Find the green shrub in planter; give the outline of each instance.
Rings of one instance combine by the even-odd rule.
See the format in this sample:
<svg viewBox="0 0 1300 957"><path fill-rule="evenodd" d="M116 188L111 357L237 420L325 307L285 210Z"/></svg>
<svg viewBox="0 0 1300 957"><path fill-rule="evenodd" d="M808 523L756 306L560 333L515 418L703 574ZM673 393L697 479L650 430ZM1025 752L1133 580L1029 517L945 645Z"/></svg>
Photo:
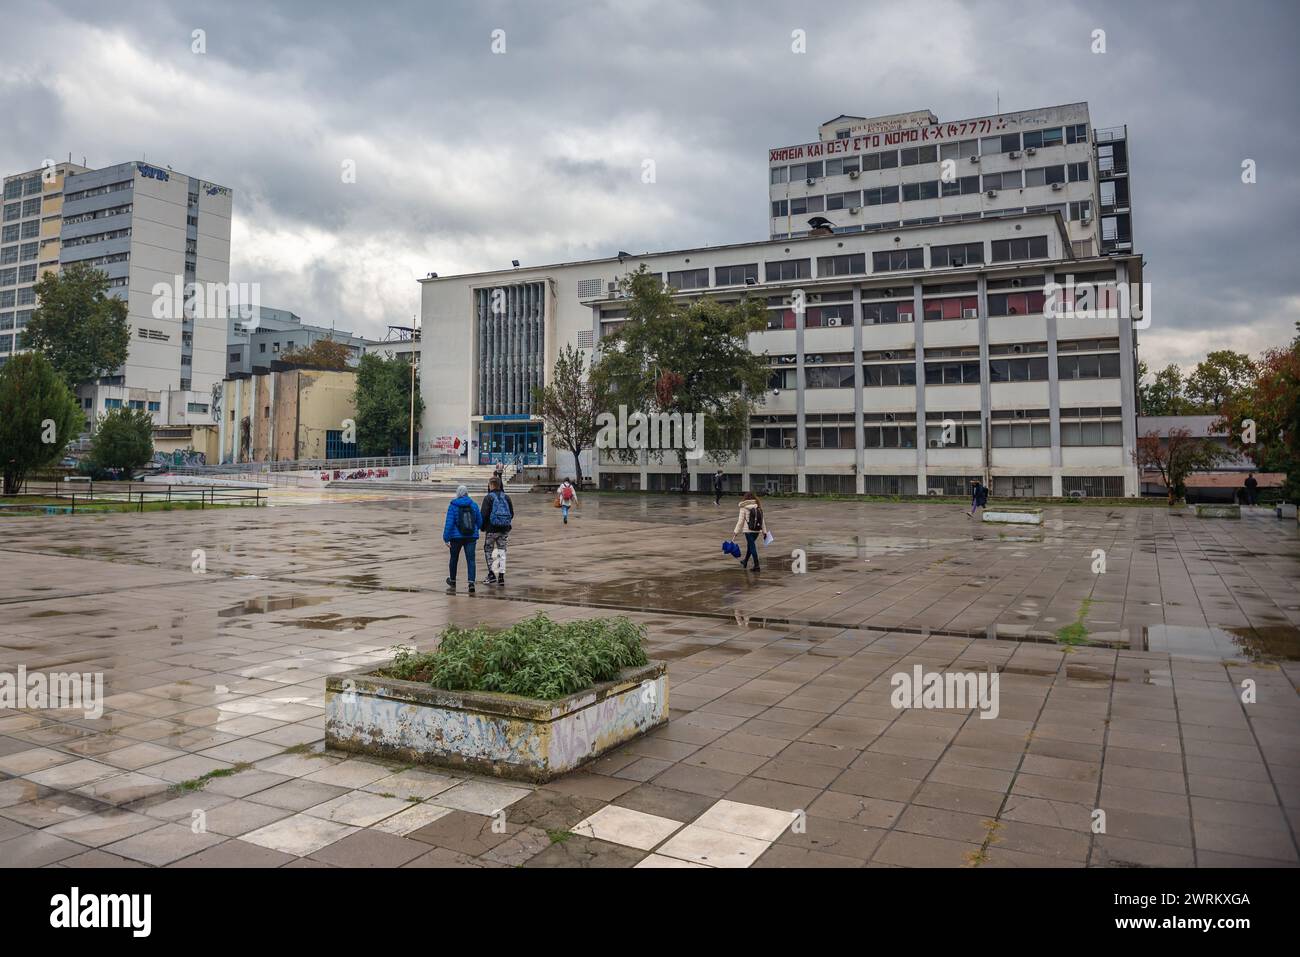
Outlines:
<svg viewBox="0 0 1300 957"><path fill-rule="evenodd" d="M645 630L624 617L581 620L560 624L541 613L502 631L450 626L443 632L438 651L417 654L408 647L398 646L393 663L379 673L386 677L430 683L435 689L496 692L550 700L560 698L616 677L625 668L645 665L648 661L643 645Z"/></svg>

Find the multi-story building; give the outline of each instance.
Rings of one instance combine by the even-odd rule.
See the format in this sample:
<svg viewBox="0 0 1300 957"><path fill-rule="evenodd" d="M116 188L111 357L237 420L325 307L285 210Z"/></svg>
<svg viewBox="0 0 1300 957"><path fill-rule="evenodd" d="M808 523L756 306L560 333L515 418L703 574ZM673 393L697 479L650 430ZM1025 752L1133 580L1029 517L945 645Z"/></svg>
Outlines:
<svg viewBox="0 0 1300 957"><path fill-rule="evenodd" d="M68 175L88 171L85 167L67 161L4 177L3 183L3 206L0 212L0 366L12 355L26 349L23 333L35 307L36 298L34 284L43 275L59 268L64 182Z"/></svg>
<svg viewBox="0 0 1300 957"><path fill-rule="evenodd" d="M1135 343L1133 322L1114 307L1067 317L1045 307L1049 283L1141 284L1141 257L1132 254L1081 256L1066 219L1056 211L857 233L818 235L422 280L422 324L439 349L430 355L423 380L425 434L469 434L472 461L513 458L567 469L570 458L550 446L532 403L532 388L544 383L563 344L598 353L601 339L628 317L618 281L643 264L683 298L708 295L726 303L759 296L767 306L768 328L751 336L751 347L771 364L770 388L753 418L749 443L723 466L735 489L902 494L962 493L973 476L991 480L994 495L1137 495L1138 477L1131 457L1135 439ZM643 452L633 465L602 451L594 462L598 482L605 488L665 489L676 485L676 456ZM700 488L715 465L708 457L691 463L693 485Z"/></svg>
<svg viewBox="0 0 1300 957"><path fill-rule="evenodd" d="M272 362L282 359L286 353L305 350L318 340L326 339L346 344L350 350L349 365L355 366L367 346L367 340L348 331L307 324L297 315L289 311L260 305L231 307L228 324L226 371L227 378L236 374L270 370Z"/></svg>
<svg viewBox="0 0 1300 957"><path fill-rule="evenodd" d="M77 262L86 262L108 274L111 294L127 301L131 340L126 364L114 374L77 389L89 420L111 408L130 407L152 412L157 427L174 429L213 423L210 394L225 375L227 300L233 298L229 282L231 191L222 186L142 162L131 162L96 170L67 163L5 179L6 193L23 193L4 205L0 260L17 264L18 288L6 296L6 266L0 266L0 327L7 321L5 303L13 299L12 329L24 326L35 304L35 291L27 283L43 272ZM35 202L40 199L39 229L34 231ZM7 343L13 352L25 347L20 341ZM23 238L33 231L39 232L39 249L36 238ZM202 291L200 297L190 297L193 287ZM7 344L0 330L0 350Z"/></svg>
<svg viewBox="0 0 1300 957"><path fill-rule="evenodd" d="M808 218L822 216L837 234L892 229L904 226L962 222L1032 212L1061 212L1078 256L1133 250L1126 127L1092 131L1086 102L1060 106L947 122L926 111L869 118L843 115L821 125L816 142L773 148L768 151L770 237L793 238L809 234Z"/></svg>

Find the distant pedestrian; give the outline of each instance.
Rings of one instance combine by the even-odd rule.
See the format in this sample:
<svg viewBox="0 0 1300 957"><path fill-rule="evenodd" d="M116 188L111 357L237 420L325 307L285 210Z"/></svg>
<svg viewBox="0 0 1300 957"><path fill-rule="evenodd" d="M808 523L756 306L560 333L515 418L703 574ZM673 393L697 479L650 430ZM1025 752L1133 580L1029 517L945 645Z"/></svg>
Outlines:
<svg viewBox="0 0 1300 957"><path fill-rule="evenodd" d="M690 480L689 473L683 472L680 477L679 488L681 494L685 495L689 493L690 489Z"/></svg>
<svg viewBox="0 0 1300 957"><path fill-rule="evenodd" d="M975 511L985 508L988 498L988 489L978 478L971 480L971 499L972 505L967 517L974 517Z"/></svg>
<svg viewBox="0 0 1300 957"><path fill-rule="evenodd" d="M482 527L484 533L484 554L490 570L485 580L489 584L505 585L506 551L514 514L512 502L505 492L500 478L494 476L489 483L489 490L481 505Z"/></svg>
<svg viewBox="0 0 1300 957"><path fill-rule="evenodd" d="M760 572L760 565L756 542L759 536L767 534L767 528L761 504L753 492L745 492L741 499L738 519L732 535L732 541L743 532L746 542L746 551L741 563L743 567L747 567L751 557L753 558L753 571Z"/></svg>
<svg viewBox="0 0 1300 957"><path fill-rule="evenodd" d="M712 486L715 497L715 506L720 505L724 484L724 476L721 469L717 469L712 478Z"/></svg>
<svg viewBox="0 0 1300 957"><path fill-rule="evenodd" d="M444 525L443 539L450 549L449 564L449 576L446 581L451 590L455 591L459 555L464 552L467 564L468 592L475 593L476 570L475 551L482 520L481 510L469 496L467 487L463 483L457 487L457 496L449 504Z"/></svg>
<svg viewBox="0 0 1300 957"><path fill-rule="evenodd" d="M561 508L563 520L563 524L568 524L569 510L577 501L577 493L570 479L566 478L557 490L557 500Z"/></svg>
<svg viewBox="0 0 1300 957"><path fill-rule="evenodd" d="M1244 484L1246 501L1247 505L1252 506L1256 505L1258 483L1252 471L1248 476Z"/></svg>

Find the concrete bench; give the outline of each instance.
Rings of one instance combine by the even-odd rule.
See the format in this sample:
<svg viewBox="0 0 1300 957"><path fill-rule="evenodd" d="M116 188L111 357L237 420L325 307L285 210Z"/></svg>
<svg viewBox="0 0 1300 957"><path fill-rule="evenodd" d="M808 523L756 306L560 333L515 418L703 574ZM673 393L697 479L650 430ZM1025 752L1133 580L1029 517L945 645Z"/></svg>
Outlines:
<svg viewBox="0 0 1300 957"><path fill-rule="evenodd" d="M1041 509L1033 508L994 508L985 510L982 514L982 521L992 523L1034 525L1041 525L1043 520Z"/></svg>
<svg viewBox="0 0 1300 957"><path fill-rule="evenodd" d="M1240 506L1235 504L1195 504L1195 513L1198 518L1216 518L1241 519L1241 514Z"/></svg>

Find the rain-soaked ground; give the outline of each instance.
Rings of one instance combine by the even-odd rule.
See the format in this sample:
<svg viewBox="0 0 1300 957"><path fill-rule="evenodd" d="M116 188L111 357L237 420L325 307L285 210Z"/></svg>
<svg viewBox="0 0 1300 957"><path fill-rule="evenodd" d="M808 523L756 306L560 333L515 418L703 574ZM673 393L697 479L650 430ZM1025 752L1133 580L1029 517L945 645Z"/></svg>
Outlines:
<svg viewBox="0 0 1300 957"><path fill-rule="evenodd" d="M735 522L735 506L673 496L586 495L566 527L546 497L518 493L505 586L447 590L442 495L349 492L304 500L286 492L268 509L2 519L0 545L10 574L0 581L0 686L19 669L103 673L107 698L102 717L0 705L0 864L355 864L488 866L1237 865L1296 865L1299 812L1300 536L1261 509L1239 522L1197 519L1150 508L1050 507L1040 530L973 523L958 506L770 500L766 516L777 541L762 551L762 572L744 572L720 550ZM507 624L540 610L560 619L623 612L648 627L651 656L670 661L670 724L540 789L414 769L322 751L323 676L384 660L395 643L430 647L444 624ZM998 675L998 714L892 706L891 678L916 668ZM505 832L487 825L505 808Z"/></svg>

